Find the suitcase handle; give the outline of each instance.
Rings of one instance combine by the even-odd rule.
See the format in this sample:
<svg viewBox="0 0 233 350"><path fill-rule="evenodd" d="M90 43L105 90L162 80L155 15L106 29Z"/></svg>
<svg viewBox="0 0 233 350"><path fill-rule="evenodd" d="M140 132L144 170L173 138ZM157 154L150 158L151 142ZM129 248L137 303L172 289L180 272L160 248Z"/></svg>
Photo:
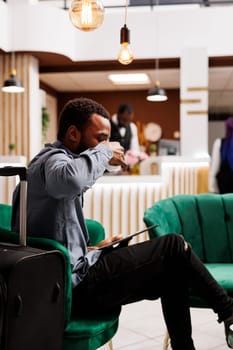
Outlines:
<svg viewBox="0 0 233 350"><path fill-rule="evenodd" d="M19 175L20 179L20 181L26 181L26 168L24 167L17 167L11 166L8 166L0 168L0 176L14 176Z"/></svg>
<svg viewBox="0 0 233 350"><path fill-rule="evenodd" d="M15 315L18 317L22 316L23 310L23 303L22 298L20 294L17 294L15 298Z"/></svg>
<svg viewBox="0 0 233 350"><path fill-rule="evenodd" d="M27 168L22 166L17 167L13 166L7 166L5 167L0 168L0 176L14 176L19 175L20 179L20 243L21 245L26 246L26 216L27 196L27 178L26 174Z"/></svg>

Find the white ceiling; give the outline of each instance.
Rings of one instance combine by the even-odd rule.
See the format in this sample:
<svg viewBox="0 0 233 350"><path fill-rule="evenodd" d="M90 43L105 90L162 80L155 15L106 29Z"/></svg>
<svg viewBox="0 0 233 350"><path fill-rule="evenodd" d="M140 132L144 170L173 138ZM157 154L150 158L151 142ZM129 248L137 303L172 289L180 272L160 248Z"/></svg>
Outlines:
<svg viewBox="0 0 233 350"><path fill-rule="evenodd" d="M40 74L40 80L47 85L59 92L97 91L144 90L151 88L155 79L155 70L143 70L143 72L148 74L151 84L143 85L128 85L116 86L108 79L108 75L112 73L122 73L122 71L79 72L57 73L46 73ZM209 69L209 109L216 111L233 112L233 67L215 67ZM159 72L159 77L162 87L166 89L178 89L180 84L179 71L178 69L161 69ZM130 71L130 73L142 72L140 69L135 71Z"/></svg>
<svg viewBox="0 0 233 350"><path fill-rule="evenodd" d="M64 92L67 91L71 92L80 91L94 91L135 90L147 89L152 86L155 79L155 70L130 70L129 73L147 73L152 84L124 85L115 85L108 79L108 75L111 74L118 73L122 74L122 71L115 71L82 72L60 73L45 73L40 75L41 81L49 85L56 90L60 92ZM177 88L179 85L179 71L175 69L168 69L159 71L159 77L164 86L165 87L171 89Z"/></svg>

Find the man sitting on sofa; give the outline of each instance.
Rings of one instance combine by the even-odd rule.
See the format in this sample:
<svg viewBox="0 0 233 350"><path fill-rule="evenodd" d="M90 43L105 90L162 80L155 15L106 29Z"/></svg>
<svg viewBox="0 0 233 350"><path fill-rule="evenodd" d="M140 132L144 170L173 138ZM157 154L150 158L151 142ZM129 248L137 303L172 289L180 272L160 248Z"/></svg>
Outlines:
<svg viewBox="0 0 233 350"><path fill-rule="evenodd" d="M100 249L109 239L103 241L96 247L90 246L82 208L84 192L92 186L105 171L109 164L114 165L124 165L124 150L118 142L109 142L110 130L110 124L109 115L105 108L96 102L86 98L77 98L67 103L61 112L59 124L58 139L55 143L46 145L44 149L30 162L28 169L28 200L27 223L28 232L36 236L52 238L64 244L69 251L72 267L74 312L78 314L95 315L108 312L122 305L145 299L154 300L160 298L162 305L164 317L171 340L173 350L194 350L188 296L189 286L194 287L218 315L218 322L224 322L225 328L226 340L229 347L233 349L233 301L213 278L193 251L180 235L170 234L134 245L108 249ZM19 186L14 193L12 226L14 230L19 230ZM118 236L111 238L116 240Z"/></svg>

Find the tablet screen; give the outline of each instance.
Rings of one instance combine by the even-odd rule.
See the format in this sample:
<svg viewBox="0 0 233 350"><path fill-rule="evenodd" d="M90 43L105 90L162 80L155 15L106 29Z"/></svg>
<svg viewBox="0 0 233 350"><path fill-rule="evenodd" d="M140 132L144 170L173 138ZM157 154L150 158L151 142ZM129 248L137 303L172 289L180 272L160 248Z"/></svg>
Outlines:
<svg viewBox="0 0 233 350"><path fill-rule="evenodd" d="M119 240L114 241L106 244L106 245L99 247L98 249L102 250L103 249L111 247L119 246L119 245L123 246L122 242L123 243L128 243L133 237L150 230L150 229L154 228L158 226L158 224L154 224L154 225L148 227L144 229L128 235L125 237Z"/></svg>

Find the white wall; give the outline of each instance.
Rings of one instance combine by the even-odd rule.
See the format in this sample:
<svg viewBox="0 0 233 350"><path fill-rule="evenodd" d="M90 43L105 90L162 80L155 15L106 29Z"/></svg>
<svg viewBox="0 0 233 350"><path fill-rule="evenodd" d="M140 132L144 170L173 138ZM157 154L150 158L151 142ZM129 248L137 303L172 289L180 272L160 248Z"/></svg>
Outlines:
<svg viewBox="0 0 233 350"><path fill-rule="evenodd" d="M10 30L8 30L8 22L9 24L8 16L8 12L9 6L4 2L0 2L0 46L3 50L7 50L10 42L10 38L9 36Z"/></svg>

